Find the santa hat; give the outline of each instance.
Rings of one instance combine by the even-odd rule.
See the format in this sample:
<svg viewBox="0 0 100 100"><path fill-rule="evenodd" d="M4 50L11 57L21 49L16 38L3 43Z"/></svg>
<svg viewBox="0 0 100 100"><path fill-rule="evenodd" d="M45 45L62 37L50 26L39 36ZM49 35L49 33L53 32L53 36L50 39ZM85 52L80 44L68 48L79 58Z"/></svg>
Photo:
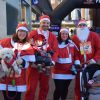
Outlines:
<svg viewBox="0 0 100 100"><path fill-rule="evenodd" d="M65 31L63 32L69 33L69 30L67 28L63 28L60 30L60 32Z"/></svg>
<svg viewBox="0 0 100 100"><path fill-rule="evenodd" d="M50 17L47 15L43 15L41 16L40 17L40 22L45 21L45 20L49 22L50 22Z"/></svg>
<svg viewBox="0 0 100 100"><path fill-rule="evenodd" d="M83 24L87 25L87 24L86 20L83 19L79 21L78 25Z"/></svg>
<svg viewBox="0 0 100 100"><path fill-rule="evenodd" d="M24 21L23 23L19 23L16 29L16 33L20 30L22 30L28 32L28 28L26 23Z"/></svg>
<svg viewBox="0 0 100 100"><path fill-rule="evenodd" d="M45 36L41 34L37 34L39 35L36 35L33 37L34 41L39 40L44 41L45 40Z"/></svg>

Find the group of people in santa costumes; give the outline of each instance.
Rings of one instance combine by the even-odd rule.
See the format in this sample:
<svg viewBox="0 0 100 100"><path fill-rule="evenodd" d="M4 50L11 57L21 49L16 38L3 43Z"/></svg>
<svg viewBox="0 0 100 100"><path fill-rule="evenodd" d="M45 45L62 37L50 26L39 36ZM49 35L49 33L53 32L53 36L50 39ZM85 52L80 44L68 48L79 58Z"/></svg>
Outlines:
<svg viewBox="0 0 100 100"><path fill-rule="evenodd" d="M95 32L90 31L87 25L87 24L86 20L80 20L76 29L76 35L73 36L72 39L77 46L79 50L79 54L78 52L80 63L81 61L81 66L84 67L86 67L83 65L86 65L96 63L99 61L100 61L100 36ZM75 100L81 100L80 85L80 75L79 72L76 76L75 87Z"/></svg>
<svg viewBox="0 0 100 100"><path fill-rule="evenodd" d="M28 29L26 23L19 23L16 29L16 33L10 38L5 38L0 40L0 48L11 48L15 51L16 55L16 59L17 61L21 60L22 70L20 75L18 77L10 77L6 76L2 78L4 79L0 81L0 90L2 90L3 94L5 100L9 100L16 95L17 96L13 99L16 100L21 100L21 92L26 92L25 95L25 100L35 100L35 95L38 84L39 82L39 93L38 100L46 100L47 98L48 93L49 89L49 82L50 76L45 74L44 72L39 72L37 68L37 64L36 63L38 59L37 59L35 54L36 50L35 45L34 45L36 40L38 39L38 42L40 45L42 40L42 43L45 37L45 44L42 49L45 51L49 48L54 52L52 56L49 53L49 56L52 62L52 65L50 65L51 70L52 68L52 77L54 80L55 85L55 89L53 97L54 100L59 100L57 99L61 98L61 100L65 100L67 95L68 89L68 87L72 79L74 79L75 78L74 74L73 76L71 70L72 65L77 64L75 65L80 65L80 66L85 63L87 64L96 63L99 59L100 61L100 37L94 32L90 32L87 26L87 24L85 20L83 20L79 21L76 31L76 35L73 36L71 40L68 34L69 30L65 28L61 29L57 40L56 36L51 32L49 31L50 23L50 17L46 15L42 15L40 18L40 26L39 28L28 33ZM81 100L80 90L79 83L80 85L79 78L80 80L79 72L76 76L75 90L75 100ZM14 87L11 83L13 79L14 78L16 84Z"/></svg>
<svg viewBox="0 0 100 100"><path fill-rule="evenodd" d="M53 67L55 64L55 60L56 62L58 51L57 53L58 43L56 37L53 33L48 30L50 26L50 17L46 15L44 15L40 17L40 27L36 30L33 31L28 34L28 28L26 23L19 23L17 27L16 28L16 33L10 38L5 38L0 40L0 49L5 48L12 48L16 54L16 59L15 59L17 62L20 61L22 66L21 70L21 74L20 75L16 75L11 73L9 73L9 76L6 76L2 78L2 81L0 78L0 90L2 90L4 98L4 100L11 100L9 99L17 100L21 100L21 92L26 92L25 96L25 100L35 100L35 97L36 89L39 81L39 95L38 100L46 100L49 88L49 82L50 76L45 74L44 72L40 74L37 68L36 61L37 60L35 55L36 49L33 44L35 43L35 39L36 41L38 37L39 39L38 43L41 44L41 40L44 40L45 37L45 44L43 47L43 49L48 50L48 49L53 51L53 55L52 56L48 53L50 59L52 63L52 65L48 67L50 68ZM15 83L14 85L11 83ZM13 65L9 66L12 67L12 66ZM13 71L14 73L14 70ZM13 75L10 75L11 74ZM13 77L10 77L11 76Z"/></svg>

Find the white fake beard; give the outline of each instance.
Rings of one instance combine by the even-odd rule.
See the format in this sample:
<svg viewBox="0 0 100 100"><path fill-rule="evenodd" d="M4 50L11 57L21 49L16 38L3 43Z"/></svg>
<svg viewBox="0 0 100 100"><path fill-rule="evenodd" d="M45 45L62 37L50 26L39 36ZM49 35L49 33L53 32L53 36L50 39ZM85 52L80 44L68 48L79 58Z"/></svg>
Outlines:
<svg viewBox="0 0 100 100"><path fill-rule="evenodd" d="M87 41L90 31L89 30L86 26L85 28L81 29L83 28L77 28L76 33L77 36L81 42Z"/></svg>

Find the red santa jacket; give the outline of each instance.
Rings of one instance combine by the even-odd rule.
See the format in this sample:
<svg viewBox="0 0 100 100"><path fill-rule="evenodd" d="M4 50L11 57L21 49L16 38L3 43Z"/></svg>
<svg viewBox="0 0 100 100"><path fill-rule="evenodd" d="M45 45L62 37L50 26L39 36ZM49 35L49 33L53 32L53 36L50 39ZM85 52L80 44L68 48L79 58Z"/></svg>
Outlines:
<svg viewBox="0 0 100 100"><path fill-rule="evenodd" d="M52 77L55 79L73 79L74 77L75 76L71 74L71 68L74 63L76 64L80 64L80 60L79 62L78 57L76 54L77 54L76 51L77 53L77 49L74 44L70 43L66 44L59 44L58 47L59 47L58 51L59 55L58 53L58 58L54 68L53 71Z"/></svg>
<svg viewBox="0 0 100 100"><path fill-rule="evenodd" d="M100 37L98 36L99 35L94 32L90 32L88 38L86 42L90 45L90 51L86 53L86 61L90 61L88 60L93 59L96 61L100 60ZM84 63L84 56L81 51L81 47L80 49L81 45L82 42L78 39L77 35L76 34L75 36L72 37L73 40L78 47L80 51L79 54L78 53L81 63ZM87 50L88 46L88 44L86 48Z"/></svg>
<svg viewBox="0 0 100 100"><path fill-rule="evenodd" d="M54 55L52 56L52 60L55 61L56 61L58 53L57 49L58 51L58 43L56 37L53 33L48 31L47 36L48 34L47 38L47 42L50 48L54 51ZM34 36L40 34L45 35L40 32L39 33L39 29L36 30L34 30L29 33L29 39L33 39L34 41Z"/></svg>
<svg viewBox="0 0 100 100"><path fill-rule="evenodd" d="M20 51L18 48L18 43L14 42L11 38L4 38L6 39L2 39L0 42L0 47L4 48L7 47L5 48L10 48L17 49L19 54L16 56L20 57L19 56L25 60L26 62L25 67L28 67L29 65L28 61L33 61L34 63L35 60L34 51L32 47L30 46L32 45L26 44L22 45L22 47ZM20 76L15 78L17 89L17 91L23 92L26 91L26 69L22 69L21 75ZM8 86L8 90L12 91L16 91L16 87L12 86L11 83L13 79L13 77L6 77L5 76L4 81L3 80L0 84L0 90L6 90L6 84L10 85Z"/></svg>

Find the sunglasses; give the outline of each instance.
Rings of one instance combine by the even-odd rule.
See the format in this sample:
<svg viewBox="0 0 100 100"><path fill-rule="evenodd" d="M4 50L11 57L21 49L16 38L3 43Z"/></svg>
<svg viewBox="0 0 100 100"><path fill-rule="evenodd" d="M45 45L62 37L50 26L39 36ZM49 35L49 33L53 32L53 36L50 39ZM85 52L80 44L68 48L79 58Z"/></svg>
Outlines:
<svg viewBox="0 0 100 100"><path fill-rule="evenodd" d="M79 27L84 26L88 26L85 24L80 24L78 25Z"/></svg>

